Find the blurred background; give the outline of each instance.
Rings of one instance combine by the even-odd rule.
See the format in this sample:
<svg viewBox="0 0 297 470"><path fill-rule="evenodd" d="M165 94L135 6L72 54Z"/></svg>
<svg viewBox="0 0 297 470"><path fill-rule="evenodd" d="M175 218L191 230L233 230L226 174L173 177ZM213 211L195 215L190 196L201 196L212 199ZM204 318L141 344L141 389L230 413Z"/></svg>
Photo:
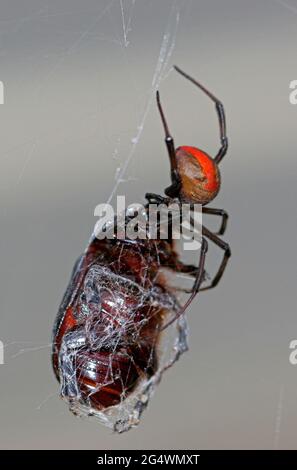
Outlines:
<svg viewBox="0 0 297 470"><path fill-rule="evenodd" d="M4 449L135 449L296 449L297 407L297 367L289 363L290 341L297 338L296 295L296 189L297 107L289 103L289 83L297 77L296 43L297 37L297 0L212 0L202 1L180 0L83 0L0 0L0 78L4 85L4 104L0 106L0 153L1 295L0 338L5 345L4 364L0 366L0 447ZM190 350L163 378L138 428L119 436L95 422L75 418L58 396L59 389L51 369L50 357L52 325L75 259L84 249L95 223L94 207L117 194L125 194L128 202L142 201L145 191L160 192L169 184L169 164L163 140L163 132L154 99L155 86L159 86L170 127L177 145L196 145L214 155L219 145L217 120L213 103L171 69L176 63L211 89L225 104L230 150L221 165L222 189L212 206L225 208L230 213L230 223L225 238L230 243L233 255L222 282L216 289L198 296L188 311L190 330ZM219 262L221 254L213 245L207 258L211 266ZM215 220L209 220L208 227L215 227Z"/></svg>

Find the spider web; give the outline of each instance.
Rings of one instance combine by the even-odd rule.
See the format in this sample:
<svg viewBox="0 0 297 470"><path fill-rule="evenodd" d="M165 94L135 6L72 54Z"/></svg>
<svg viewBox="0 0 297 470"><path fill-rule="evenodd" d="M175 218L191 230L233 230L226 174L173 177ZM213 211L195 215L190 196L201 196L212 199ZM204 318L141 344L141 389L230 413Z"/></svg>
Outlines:
<svg viewBox="0 0 297 470"><path fill-rule="evenodd" d="M116 181L107 202L108 203L112 200L124 178L128 169L130 163L135 154L136 148L141 138L149 111L152 104L155 100L155 94L160 85L161 81L165 78L168 73L168 67L174 50L180 17L180 5L178 8L178 2L174 2L170 12L167 26L164 33L154 73L153 73L151 89L141 117L140 121L137 125L137 130L136 135L131 138L131 149L127 156L123 165L116 177ZM123 17L123 27L125 43L126 45L128 27L125 26L124 14ZM128 26L131 22L131 17L128 23ZM121 3L121 9L123 4Z"/></svg>

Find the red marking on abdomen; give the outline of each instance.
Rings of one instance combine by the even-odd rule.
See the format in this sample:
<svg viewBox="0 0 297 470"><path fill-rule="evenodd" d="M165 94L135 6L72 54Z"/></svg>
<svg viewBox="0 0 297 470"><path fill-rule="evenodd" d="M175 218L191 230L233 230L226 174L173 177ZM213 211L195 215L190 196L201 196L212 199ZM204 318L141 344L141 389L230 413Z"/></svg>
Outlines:
<svg viewBox="0 0 297 470"><path fill-rule="evenodd" d="M219 181L217 175L217 169L215 164L212 158L204 152L196 147L188 146L183 146L179 148L191 155L197 159L201 167L202 171L205 176L207 180L205 183L204 188L205 190L213 192L217 190L219 185Z"/></svg>

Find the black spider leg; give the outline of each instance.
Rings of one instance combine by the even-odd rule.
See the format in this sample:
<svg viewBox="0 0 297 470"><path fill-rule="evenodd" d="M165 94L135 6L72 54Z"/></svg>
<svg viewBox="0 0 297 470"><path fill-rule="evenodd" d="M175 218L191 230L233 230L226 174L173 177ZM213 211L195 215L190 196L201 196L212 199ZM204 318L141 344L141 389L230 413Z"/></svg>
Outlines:
<svg viewBox="0 0 297 470"><path fill-rule="evenodd" d="M174 200L168 197L166 197L153 193L147 193L146 192L145 197L148 201L148 202L145 206L146 209L148 214L149 206L151 204L164 205L168 207L170 204L174 202ZM168 241L172 242L173 231L172 221L173 223L172 215L168 220L168 235L169 237ZM158 218L156 225L158 232L157 232L160 236L160 230L159 232L161 225L160 221ZM180 228L182 224L182 213L180 209L180 216L179 214L180 222ZM179 204L179 208L181 208L180 204L178 201L177 204Z"/></svg>
<svg viewBox="0 0 297 470"><path fill-rule="evenodd" d="M200 286L204 279L204 270L206 253L208 248L208 244L205 238L202 238L202 242L200 251L200 255L199 264L197 269L195 281L193 286L191 295L183 306L170 321L161 328L161 331L165 329L178 319L182 315L183 315L186 310L200 290Z"/></svg>
<svg viewBox="0 0 297 470"><path fill-rule="evenodd" d="M214 243L224 251L224 255L222 261L216 274L209 285L204 287L201 287L200 291L204 291L215 287L219 282L224 272L229 259L231 256L231 250L229 244L220 239L218 236L213 233L203 225L202 228L202 236L206 237Z"/></svg>
<svg viewBox="0 0 297 470"><path fill-rule="evenodd" d="M209 286L201 287L201 291L207 290L216 286L219 282L223 274L227 264L228 260L231 256L231 251L229 245L218 237L217 234L212 232L204 226L202 226L202 234L209 238L211 241L224 250L224 256L221 264L216 275L214 277ZM203 207L202 209L204 213L218 215L222 217L222 222L221 227L218 234L223 234L226 228L228 217L227 212L222 209L219 209ZM180 263L179 272L187 273L196 277L199 270L199 266L197 267ZM161 196L156 195L149 193L145 196L152 197L154 202L161 203L165 203L169 200ZM195 285L195 283L193 287L189 292L187 289L183 289L185 292L192 293ZM194 221L191 216L191 226L194 227Z"/></svg>
<svg viewBox="0 0 297 470"><path fill-rule="evenodd" d="M220 229L214 233L218 235L222 235L225 233L227 226L228 217L229 217L227 212L223 209L212 208L203 206L202 208L202 212L206 214L216 215L221 217L222 219Z"/></svg>
<svg viewBox="0 0 297 470"><path fill-rule="evenodd" d="M200 288L200 291L208 290L217 286L222 277L226 267L229 259L231 256L231 250L229 244L220 239L216 234L212 232L203 225L202 226L202 237L206 237L214 243L224 251L224 255L222 261L216 274L209 285ZM228 216L226 212L220 209L204 208L202 209L209 209L211 214L220 215L225 214L225 224L223 219L221 230L225 229L227 221ZM195 287L195 283L191 290L184 289L184 292L188 293L192 293ZM196 271L188 274L192 275L196 275L198 269L199 271L199 266L194 270ZM191 216L191 226L194 227L194 221Z"/></svg>
<svg viewBox="0 0 297 470"><path fill-rule="evenodd" d="M163 266L174 270L180 273L188 274L195 277L197 272L198 267L194 265L184 263L179 259L177 264ZM172 202L171 198L166 198L162 196L152 193L146 193L145 197L149 200L148 204L144 207L148 210L148 205L151 203L158 204L163 204L167 205L167 204ZM173 221L171 217L168 222L168 230L172 236L173 232L173 228L172 225ZM182 230L182 212L180 212L180 230ZM190 291L186 289L182 288L181 290L188 293L192 293L192 288ZM160 222L158 219L157 224L157 228L160 229ZM193 229L193 218L190 219L191 226ZM171 243L173 242L173 237L167 240Z"/></svg>
<svg viewBox="0 0 297 470"><path fill-rule="evenodd" d="M221 161L227 152L228 146L228 141L226 133L226 122L224 109L223 105L220 100L219 100L206 88L196 80L184 72L178 67L174 66L175 70L183 76L201 89L215 104L216 109L218 117L220 130L220 136L221 146L217 154L214 159L217 164Z"/></svg>
<svg viewBox="0 0 297 470"><path fill-rule="evenodd" d="M161 104L159 90L156 94L157 103L163 125L165 133L165 142L167 149L169 157L171 170L171 178L172 184L168 187L164 191L166 195L172 198L178 197L180 192L181 184L177 166L176 156L175 149L174 140L170 133L163 109Z"/></svg>

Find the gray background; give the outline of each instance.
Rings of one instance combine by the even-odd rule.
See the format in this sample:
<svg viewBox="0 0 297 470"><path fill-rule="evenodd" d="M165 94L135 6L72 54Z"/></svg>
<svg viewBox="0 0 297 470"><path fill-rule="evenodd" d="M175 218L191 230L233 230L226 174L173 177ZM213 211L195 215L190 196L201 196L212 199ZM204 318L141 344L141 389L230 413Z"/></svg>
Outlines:
<svg viewBox="0 0 297 470"><path fill-rule="evenodd" d="M69 448L73 449L184 448L296 448L297 408L297 367L289 364L289 342L297 337L296 300L296 189L297 107L289 103L289 82L297 77L296 45L297 35L297 1L250 0L164 1L122 0L125 22L131 21L125 47L120 1L93 0L8 1L0 0L0 77L5 87L5 104L0 106L1 203L1 304L0 337L5 344L5 364L0 366L0 448ZM221 167L223 178L222 190L213 206L226 208L230 214L230 224L225 237L231 244L233 256L223 281L218 288L197 298L188 312L191 350L164 377L138 429L118 437L97 423L74 418L60 399L50 363L51 328L74 261L85 246L95 222L93 212L96 205L107 200L114 185L118 167L122 167L131 149L131 140L137 133L146 102L152 95L151 85L164 33L174 33L176 12L180 13L174 50L160 86L167 115L177 144L197 145L214 154L218 147L218 128L213 105L198 91L174 72L167 73L174 62L202 81L223 100L226 108L230 150ZM141 137L118 192L126 195L129 201L139 200L146 190L160 192L169 182L168 164L159 117L152 101ZM211 264L218 260L219 253L214 247L208 258Z"/></svg>

